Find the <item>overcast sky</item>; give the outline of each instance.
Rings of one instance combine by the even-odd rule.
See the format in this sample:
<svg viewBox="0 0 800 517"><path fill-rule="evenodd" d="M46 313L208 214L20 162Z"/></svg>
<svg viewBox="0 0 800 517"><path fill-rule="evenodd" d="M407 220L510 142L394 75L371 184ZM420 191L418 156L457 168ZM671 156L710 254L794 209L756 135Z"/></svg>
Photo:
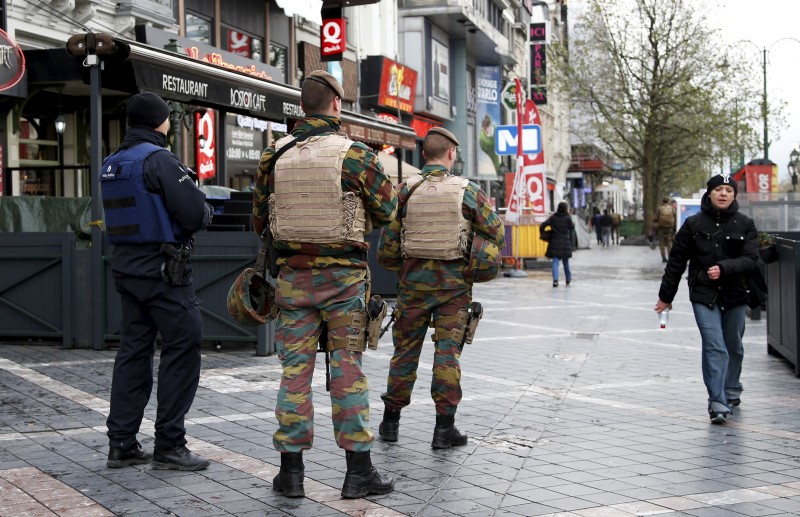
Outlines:
<svg viewBox="0 0 800 517"><path fill-rule="evenodd" d="M735 45L737 52L749 53L754 65L752 86L759 92L763 91L762 54L758 49L768 48L767 77L767 91L769 103L782 99L786 104L783 115L785 127L777 128L770 122L769 137L770 141L769 158L779 166L781 179L788 179L787 165L792 147L800 147L800 41L786 40L778 41L784 38L800 38L800 0L696 0L694 5L700 9L707 9L708 26L719 29L722 39L730 44L743 40L750 40L754 45L744 43ZM586 4L586 0L570 0L571 16L573 24ZM758 135L763 136L763 126L760 119L753 122ZM755 155L745 157L746 162L761 157L763 152L760 147Z"/></svg>
<svg viewBox="0 0 800 517"><path fill-rule="evenodd" d="M709 24L719 28L725 41L732 43L741 40L750 40L760 48L767 48L767 88L768 100L781 100L787 103L784 113L785 127L778 130L770 128L769 138L772 142L769 148L769 159L778 164L781 177L788 177L787 165L792 148L800 143L800 41L785 40L779 41L783 38L800 38L800 0L704 0L697 5L707 4ZM757 65L753 73L754 84L759 91L763 91L762 57L753 45L739 44L737 50L751 53ZM760 123L756 128L759 134L764 134ZM761 150L758 156L745 159L761 158Z"/></svg>

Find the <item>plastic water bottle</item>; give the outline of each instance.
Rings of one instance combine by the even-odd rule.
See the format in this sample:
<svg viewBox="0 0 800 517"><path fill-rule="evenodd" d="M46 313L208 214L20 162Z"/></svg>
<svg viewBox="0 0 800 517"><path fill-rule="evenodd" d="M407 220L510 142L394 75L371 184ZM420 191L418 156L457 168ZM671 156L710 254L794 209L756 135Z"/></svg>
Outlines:
<svg viewBox="0 0 800 517"><path fill-rule="evenodd" d="M669 319L669 309L664 309L659 315L659 319L660 327L661 329L665 329L668 321Z"/></svg>

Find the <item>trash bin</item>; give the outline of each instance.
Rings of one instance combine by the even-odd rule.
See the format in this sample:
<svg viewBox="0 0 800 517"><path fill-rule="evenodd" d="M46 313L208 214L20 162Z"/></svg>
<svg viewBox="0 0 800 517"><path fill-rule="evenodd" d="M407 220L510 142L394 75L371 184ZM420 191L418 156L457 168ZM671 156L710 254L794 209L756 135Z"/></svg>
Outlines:
<svg viewBox="0 0 800 517"><path fill-rule="evenodd" d="M767 352L772 355L779 355L792 364L795 375L800 376L800 364L798 350L798 342L800 318L800 232L775 232L778 255L778 260L767 265L767 282L768 288L767 311Z"/></svg>
<svg viewBox="0 0 800 517"><path fill-rule="evenodd" d="M627 238L633 236L644 235L644 220L627 220L623 219L620 224L619 233L620 237Z"/></svg>

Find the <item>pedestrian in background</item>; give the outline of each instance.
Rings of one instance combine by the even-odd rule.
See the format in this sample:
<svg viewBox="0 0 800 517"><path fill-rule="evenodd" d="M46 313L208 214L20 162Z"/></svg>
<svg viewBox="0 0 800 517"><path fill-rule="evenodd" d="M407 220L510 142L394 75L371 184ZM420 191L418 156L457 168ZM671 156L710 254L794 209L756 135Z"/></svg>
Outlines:
<svg viewBox="0 0 800 517"><path fill-rule="evenodd" d="M382 231L378 253L380 263L388 270L399 272L399 282L396 309L398 316L393 328L394 355L391 359L386 391L382 396L386 409L378 431L385 442L396 442L398 438L401 410L410 404L420 355L428 328L433 327L434 354L433 377L430 390L435 405L436 419L431 446L436 449L465 445L469 439L454 426L456 410L462 398L460 356L465 340L467 308L472 305L472 281L485 281L495 277L499 269L500 253L504 243L504 225L493 209L487 196L476 183L449 173L457 155L458 139L445 128L432 128L423 141L423 155L426 163L421 172L399 186L399 217Z"/></svg>
<svg viewBox="0 0 800 517"><path fill-rule="evenodd" d="M563 262L566 284L570 285L572 277L569 262L572 255L572 235L575 229L574 224L568 210L568 203L561 201L557 207L557 211L546 220L540 224L540 234L547 225L551 228L551 234L547 245L546 256L552 259L552 271L553 287L559 286L559 263Z"/></svg>
<svg viewBox="0 0 800 517"><path fill-rule="evenodd" d="M703 378L708 394L708 411L712 424L724 424L735 406L739 405L743 388L740 380L744 351L742 340L744 334L747 296L746 277L757 267L758 251L756 227L752 219L738 211L737 184L726 174L713 176L707 183L707 192L702 196L700 212L687 218L677 233L662 280L655 311L660 314L666 309L670 309L688 261L688 280L690 299L701 337Z"/></svg>
<svg viewBox="0 0 800 517"><path fill-rule="evenodd" d="M656 230L656 234L662 259L662 262L666 263L672 247L676 224L676 210L671 206L669 197L664 197L661 204L656 210L653 220Z"/></svg>
<svg viewBox="0 0 800 517"><path fill-rule="evenodd" d="M602 216L598 208L594 208L594 214L590 221L590 225L594 230L596 235L597 245L603 245L601 227L601 220Z"/></svg>
<svg viewBox="0 0 800 517"><path fill-rule="evenodd" d="M619 245L619 234L621 223L622 218L620 214L613 209L611 209L611 232L612 242L617 245Z"/></svg>
<svg viewBox="0 0 800 517"><path fill-rule="evenodd" d="M611 235L612 219L608 209L604 209L603 214L601 217L600 222L602 239L602 243L604 247L609 247L611 243Z"/></svg>
<svg viewBox="0 0 800 517"><path fill-rule="evenodd" d="M104 161L101 172L101 184L107 236L113 246L111 269L122 303L122 320L119 349L115 359L107 423L110 448L107 467L120 467L151 462L153 468L189 471L205 469L210 462L186 449L184 417L192 405L199 381L201 361L202 320L192 282L192 268L189 260L194 234L208 226L213 210L193 180L193 172L165 147L169 125L169 106L152 92L133 95L126 105L128 128L119 149ZM145 453L136 439L153 386L153 359L159 332L162 342L159 363L154 453Z"/></svg>
<svg viewBox="0 0 800 517"><path fill-rule="evenodd" d="M369 291L368 246L365 237L374 224L381 226L395 219L398 199L373 149L340 133L343 90L341 84L328 72L314 71L303 82L300 101L306 116L295 124L293 132L263 152L258 169L254 197L254 229L259 235L268 224L277 249L279 270L274 297L280 312L276 322L275 342L283 370L275 411L279 426L272 439L281 456L280 473L273 479L273 488L288 497L304 497L303 451L311 449L314 435L312 385L318 343L322 333L330 359L330 390L334 434L338 446L345 450L347 469L341 495L350 499L392 492L394 479L380 475L372 465L370 452L374 439L369 423L369 386L362 369Z"/></svg>

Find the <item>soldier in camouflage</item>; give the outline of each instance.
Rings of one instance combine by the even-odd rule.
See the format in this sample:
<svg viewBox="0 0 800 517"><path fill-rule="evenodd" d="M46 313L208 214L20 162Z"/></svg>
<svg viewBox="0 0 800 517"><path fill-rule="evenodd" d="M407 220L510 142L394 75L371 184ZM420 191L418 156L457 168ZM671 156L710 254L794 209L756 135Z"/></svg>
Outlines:
<svg viewBox="0 0 800 517"><path fill-rule="evenodd" d="M486 195L475 182L451 175L449 171L456 158L457 138L442 127L430 130L423 143L423 154L427 163L419 174L398 186L399 207L397 219L382 230L378 252L379 260L386 269L398 272L400 277L396 310L399 314L393 328L394 353L391 360L386 392L382 396L386 409L378 431L384 441L393 442L398 440L400 411L410 403L422 346L429 325L435 328L433 336L435 349L431 393L436 409L436 421L431 447L443 449L467 444L467 437L454 426L455 413L462 398L460 360L464 322L458 316L472 301L472 281L485 281L495 277L499 266L499 255L504 243L504 225L490 204ZM473 266L473 257L489 254L492 260L480 260Z"/></svg>
<svg viewBox="0 0 800 517"><path fill-rule="evenodd" d="M339 133L343 89L337 80L327 72L315 71L306 78L302 86L301 105L307 116L296 123L291 134L264 151L259 164L254 195L254 229L258 234L268 224L274 238L280 271L276 283L275 301L280 311L276 324L276 347L284 368L275 411L279 426L273 437L273 444L281 454L281 466L272 488L289 497L304 497L302 452L312 447L313 429L312 379L321 332L326 328L330 361L332 416L335 438L339 447L346 450L347 470L341 496L348 499L392 492L394 479L379 474L371 463L370 452L374 439L369 423L369 397L367 380L361 368L364 345L364 318L369 291L368 244L363 238L372 225L382 226L394 220L397 207L397 198L379 160L370 148ZM276 152L283 153L272 163Z"/></svg>

